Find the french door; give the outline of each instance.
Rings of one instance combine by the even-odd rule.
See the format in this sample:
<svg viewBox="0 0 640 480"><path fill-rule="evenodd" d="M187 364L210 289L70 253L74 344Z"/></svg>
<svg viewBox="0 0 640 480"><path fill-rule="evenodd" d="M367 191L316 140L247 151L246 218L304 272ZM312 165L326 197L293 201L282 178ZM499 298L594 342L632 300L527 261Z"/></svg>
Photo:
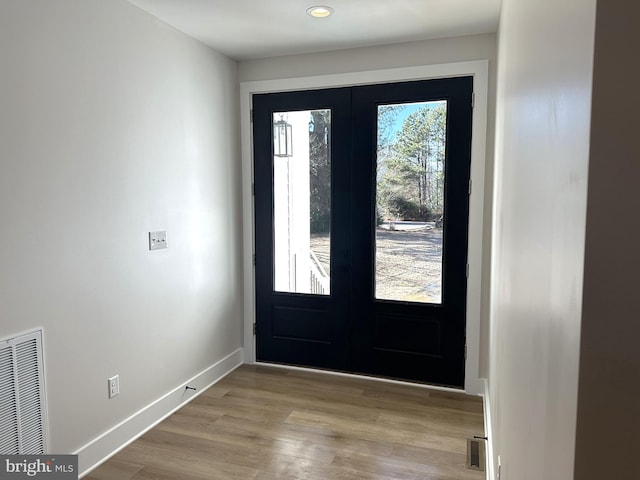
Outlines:
<svg viewBox="0 0 640 480"><path fill-rule="evenodd" d="M472 76L343 88L253 95L254 180L255 190L256 360L306 366L462 387L464 382L466 275L472 101Z"/></svg>

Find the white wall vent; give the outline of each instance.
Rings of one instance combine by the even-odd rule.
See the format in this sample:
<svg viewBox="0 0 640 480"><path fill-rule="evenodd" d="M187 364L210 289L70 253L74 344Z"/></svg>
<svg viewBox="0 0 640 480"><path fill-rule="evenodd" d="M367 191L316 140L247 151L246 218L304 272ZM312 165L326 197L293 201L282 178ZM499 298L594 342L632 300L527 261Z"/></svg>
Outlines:
<svg viewBox="0 0 640 480"><path fill-rule="evenodd" d="M26 454L44 454L47 446L45 397L42 353L42 331L38 331L8 339L0 340L0 455Z"/></svg>

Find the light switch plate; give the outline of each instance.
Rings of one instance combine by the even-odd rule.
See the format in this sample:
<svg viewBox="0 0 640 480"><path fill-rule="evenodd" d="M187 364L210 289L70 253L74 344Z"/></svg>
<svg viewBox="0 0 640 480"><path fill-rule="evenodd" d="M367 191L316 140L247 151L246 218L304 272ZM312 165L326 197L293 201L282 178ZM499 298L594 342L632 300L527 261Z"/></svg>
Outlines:
<svg viewBox="0 0 640 480"><path fill-rule="evenodd" d="M157 231L153 232L149 232L149 250L165 249L168 247L166 231Z"/></svg>

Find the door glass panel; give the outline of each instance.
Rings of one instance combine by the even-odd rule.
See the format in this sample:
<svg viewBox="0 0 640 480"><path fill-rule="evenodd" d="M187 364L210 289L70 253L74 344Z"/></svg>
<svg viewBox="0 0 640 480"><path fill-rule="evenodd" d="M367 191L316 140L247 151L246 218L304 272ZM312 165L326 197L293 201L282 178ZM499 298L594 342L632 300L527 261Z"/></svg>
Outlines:
<svg viewBox="0 0 640 480"><path fill-rule="evenodd" d="M273 154L274 284L275 291L281 292L326 295L330 295L331 193L331 137L331 109L282 112L274 113L272 126L274 130Z"/></svg>
<svg viewBox="0 0 640 480"><path fill-rule="evenodd" d="M444 215L445 158L447 102L443 100L417 103L378 105L376 200L375 299L431 303L439 304L442 300L442 253Z"/></svg>

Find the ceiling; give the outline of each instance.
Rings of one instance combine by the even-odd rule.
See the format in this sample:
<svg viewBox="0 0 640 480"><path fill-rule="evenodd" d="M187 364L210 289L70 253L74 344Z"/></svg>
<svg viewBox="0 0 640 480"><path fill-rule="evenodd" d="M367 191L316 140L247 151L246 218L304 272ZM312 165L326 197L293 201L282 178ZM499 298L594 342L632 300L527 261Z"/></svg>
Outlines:
<svg viewBox="0 0 640 480"><path fill-rule="evenodd" d="M465 35L493 32L497 30L501 0L234 0L128 0L136 5L188 35L237 60L244 60L291 54L307 53ZM334 9L334 15L323 19L313 18L305 12L312 5L327 5Z"/></svg>

